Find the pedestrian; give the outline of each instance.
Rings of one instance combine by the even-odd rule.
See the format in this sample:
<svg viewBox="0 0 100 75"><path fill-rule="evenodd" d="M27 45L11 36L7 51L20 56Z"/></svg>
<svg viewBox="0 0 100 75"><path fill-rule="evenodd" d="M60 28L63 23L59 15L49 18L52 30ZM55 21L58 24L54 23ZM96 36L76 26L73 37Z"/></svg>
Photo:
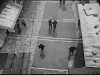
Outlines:
<svg viewBox="0 0 100 75"><path fill-rule="evenodd" d="M84 0L80 0L81 4L84 6L85 3Z"/></svg>
<svg viewBox="0 0 100 75"><path fill-rule="evenodd" d="M26 24L23 20L22 24L25 28L26 26Z"/></svg>
<svg viewBox="0 0 100 75"><path fill-rule="evenodd" d="M51 19L47 22L49 22L49 29L52 29L52 19Z"/></svg>
<svg viewBox="0 0 100 75"><path fill-rule="evenodd" d="M60 5L62 2L62 0L60 0Z"/></svg>
<svg viewBox="0 0 100 75"><path fill-rule="evenodd" d="M78 26L80 30L80 18L78 21Z"/></svg>
<svg viewBox="0 0 100 75"><path fill-rule="evenodd" d="M50 36L52 32L53 22L54 21L52 17L48 22L49 24L49 34Z"/></svg>
<svg viewBox="0 0 100 75"><path fill-rule="evenodd" d="M63 12L67 11L67 7L65 5L65 0L60 0L60 7L59 8L63 10L61 11L65 11Z"/></svg>
<svg viewBox="0 0 100 75"><path fill-rule="evenodd" d="M77 47L73 46L69 48L69 54L72 54L73 56L73 54L76 49L76 48Z"/></svg>
<svg viewBox="0 0 100 75"><path fill-rule="evenodd" d="M60 4L64 4L63 5L65 4L65 0L60 0Z"/></svg>
<svg viewBox="0 0 100 75"><path fill-rule="evenodd" d="M6 33L8 36L10 32L9 32L7 28Z"/></svg>
<svg viewBox="0 0 100 75"><path fill-rule="evenodd" d="M55 19L53 22L53 32L54 36L56 33L56 29L57 21Z"/></svg>
<svg viewBox="0 0 100 75"><path fill-rule="evenodd" d="M44 47L46 47L42 44L41 43L38 47L40 50L40 56L43 60L45 56L44 53Z"/></svg>

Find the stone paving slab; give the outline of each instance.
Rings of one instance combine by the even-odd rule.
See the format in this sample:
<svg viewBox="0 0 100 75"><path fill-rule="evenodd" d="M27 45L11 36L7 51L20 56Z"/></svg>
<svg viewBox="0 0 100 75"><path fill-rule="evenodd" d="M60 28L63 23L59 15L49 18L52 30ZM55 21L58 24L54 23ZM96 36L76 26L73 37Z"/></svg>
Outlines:
<svg viewBox="0 0 100 75"><path fill-rule="evenodd" d="M3 71L4 69L3 74L11 74L11 69L13 61L15 56L14 53L8 53L8 56L3 69Z"/></svg>
<svg viewBox="0 0 100 75"><path fill-rule="evenodd" d="M40 27L41 29L41 24L42 20L36 19L34 19L34 21L32 25L33 26L32 29L33 27L32 34L32 38L34 36L38 36L39 35Z"/></svg>
<svg viewBox="0 0 100 75"><path fill-rule="evenodd" d="M55 17L57 19L59 8L59 3L55 3L47 2L45 7L44 12L43 19L49 19L51 17Z"/></svg>
<svg viewBox="0 0 100 75"><path fill-rule="evenodd" d="M13 61L12 70L12 74L20 74L20 72L22 64L23 57L23 53L17 53L14 60Z"/></svg>
<svg viewBox="0 0 100 75"><path fill-rule="evenodd" d="M57 18L58 20L63 19L75 19L75 16L73 12L72 3L65 3L65 6L64 7L60 7L59 5L58 17Z"/></svg>
<svg viewBox="0 0 100 75"><path fill-rule="evenodd" d="M20 53L25 52L29 52L30 42L31 39L27 37L17 37L11 36L7 36L6 40L5 41L4 45L1 50L2 53L16 53L17 52L19 53L22 52Z"/></svg>
<svg viewBox="0 0 100 75"><path fill-rule="evenodd" d="M6 61L8 54L9 53L0 53L0 70L2 70Z"/></svg>
<svg viewBox="0 0 100 75"><path fill-rule="evenodd" d="M35 14L34 18L37 19L42 19L45 7L46 1L37 1L36 10L35 9Z"/></svg>
<svg viewBox="0 0 100 75"><path fill-rule="evenodd" d="M35 11L34 13L35 10L36 0L25 0L22 11L19 17L20 18L24 18L33 19L34 17Z"/></svg>
<svg viewBox="0 0 100 75"><path fill-rule="evenodd" d="M66 71L59 71L49 70L45 70L39 69L41 70L37 69L31 69L30 75L31 74L66 74Z"/></svg>

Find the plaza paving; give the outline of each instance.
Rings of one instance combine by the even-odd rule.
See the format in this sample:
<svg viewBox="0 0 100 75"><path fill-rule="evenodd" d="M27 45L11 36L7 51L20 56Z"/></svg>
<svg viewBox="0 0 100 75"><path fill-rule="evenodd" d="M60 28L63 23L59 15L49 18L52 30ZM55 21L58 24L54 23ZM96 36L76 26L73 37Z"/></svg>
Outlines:
<svg viewBox="0 0 100 75"><path fill-rule="evenodd" d="M38 41L36 46L34 55L33 56L33 62L30 64L32 64L30 72L31 74L35 72L33 71L35 70L38 75L37 71L35 69L41 69L42 72L40 73L45 73L45 69L49 69L50 71L53 70L53 73L57 69L58 71L62 70L67 73L69 62L68 58L69 54L69 52L68 47L69 49L72 45L73 47L72 42L76 43L75 44L76 47L78 42L74 42L73 39L76 39L77 38L76 34L77 26L76 24L77 20L76 20L74 11L72 11L76 8L73 9L72 4L71 2L66 2L66 6L67 10L66 11L62 11L59 7L60 6L59 2L51 2L47 1L45 6L44 13L41 23L41 27L40 29ZM50 36L48 33L49 26L48 24L48 20L52 17L54 17L57 21L58 22L56 32L57 33L56 37ZM38 45L41 44L41 43L45 45L44 51L45 57L46 58L42 59L40 57L40 52L38 48ZM68 39L67 42L64 42L67 40L64 40L69 38L72 39L72 41L68 42ZM63 39L63 41L61 40L59 39ZM42 71L44 68L44 72ZM38 18L36 19L41 19L39 18ZM47 73L49 73L48 71ZM60 40L57 40L58 39Z"/></svg>
<svg viewBox="0 0 100 75"><path fill-rule="evenodd" d="M7 63L8 61L11 65L12 62L15 64L14 67L9 66L7 65L5 68L8 66L8 68L4 70L7 72L5 73L11 73L7 71L6 70L8 70L15 67L17 64L14 62L18 62L19 64L22 63L17 61L20 61L25 57L23 61L24 64L21 73L25 73L27 72L33 74L63 74L67 73L69 62L68 58L69 54L68 47L69 49L72 45L73 47L72 42L75 42L75 45L77 48L78 41L73 41L78 38L80 37L76 35L77 27L77 22L76 24L77 19L76 14L74 10L76 9L75 6L75 4L70 1L66 2L65 6L63 9L59 8L60 5L58 1L37 1L29 0L31 1L27 3L26 1L25 5L29 4L27 5L29 6L25 6L23 10L23 11L19 17L20 20L25 20L25 21L27 24L27 28L20 27L22 28L22 34L10 33L6 40L1 52L6 53L10 53L11 56L6 59L10 59L5 62ZM48 22L47 22L50 18L51 17L55 17L55 18L57 21L58 22L56 32L57 32L57 36L55 37L48 35ZM39 55L40 55L38 47L39 43L40 45L41 43L45 45L44 54L45 52L45 58L42 60ZM15 69L14 69L13 73L19 72L19 67L21 68L20 66ZM19 55L17 56L12 55L16 52ZM17 59L13 61L13 57ZM73 69L73 65L72 63L72 67ZM67 40L70 39L70 41ZM22 54L25 53L24 55ZM10 60L11 62L9 62ZM17 68L17 72L16 70ZM26 65L28 66L25 66Z"/></svg>

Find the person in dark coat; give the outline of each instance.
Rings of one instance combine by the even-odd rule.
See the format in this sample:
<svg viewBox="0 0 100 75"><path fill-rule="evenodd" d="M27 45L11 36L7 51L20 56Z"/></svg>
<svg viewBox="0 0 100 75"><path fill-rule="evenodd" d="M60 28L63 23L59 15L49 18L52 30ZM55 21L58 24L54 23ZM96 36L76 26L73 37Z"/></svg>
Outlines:
<svg viewBox="0 0 100 75"><path fill-rule="evenodd" d="M65 4L65 0L60 0L60 4Z"/></svg>
<svg viewBox="0 0 100 75"><path fill-rule="evenodd" d="M44 53L44 47L46 47L42 44L41 43L38 47L40 50L40 56L43 60L45 56Z"/></svg>
<svg viewBox="0 0 100 75"><path fill-rule="evenodd" d="M53 22L53 30L57 29L56 28L57 22L55 19Z"/></svg>
<svg viewBox="0 0 100 75"><path fill-rule="evenodd" d="M51 18L48 22L49 24L49 30L48 34L51 35L52 31L52 26L53 22Z"/></svg>
<svg viewBox="0 0 100 75"><path fill-rule="evenodd" d="M23 20L22 25L26 27L26 24Z"/></svg>
<svg viewBox="0 0 100 75"><path fill-rule="evenodd" d="M52 30L52 22L53 24L52 19L51 19L47 22L49 22L49 29Z"/></svg>
<svg viewBox="0 0 100 75"><path fill-rule="evenodd" d="M55 20L53 21L53 31L52 32L54 33L52 34L54 36L56 35L56 25L57 25L57 21ZM54 35L53 34L54 34Z"/></svg>
<svg viewBox="0 0 100 75"><path fill-rule="evenodd" d="M73 54L76 49L77 48L73 46L69 48L69 53L73 55Z"/></svg>

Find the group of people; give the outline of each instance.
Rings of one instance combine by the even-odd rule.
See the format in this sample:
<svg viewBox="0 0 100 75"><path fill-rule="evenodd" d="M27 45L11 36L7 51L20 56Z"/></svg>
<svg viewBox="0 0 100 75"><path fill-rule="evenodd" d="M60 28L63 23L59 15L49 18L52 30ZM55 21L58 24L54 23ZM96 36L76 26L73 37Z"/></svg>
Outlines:
<svg viewBox="0 0 100 75"><path fill-rule="evenodd" d="M66 11L67 9L65 5L65 1L67 0L60 0L60 9L62 9L62 11Z"/></svg>
<svg viewBox="0 0 100 75"><path fill-rule="evenodd" d="M49 29L48 33L51 37L52 34L52 36L56 36L56 29L57 21L53 18L52 18L48 21L49 25Z"/></svg>

